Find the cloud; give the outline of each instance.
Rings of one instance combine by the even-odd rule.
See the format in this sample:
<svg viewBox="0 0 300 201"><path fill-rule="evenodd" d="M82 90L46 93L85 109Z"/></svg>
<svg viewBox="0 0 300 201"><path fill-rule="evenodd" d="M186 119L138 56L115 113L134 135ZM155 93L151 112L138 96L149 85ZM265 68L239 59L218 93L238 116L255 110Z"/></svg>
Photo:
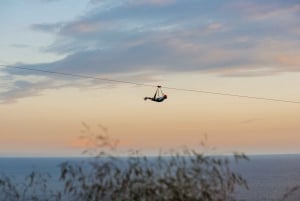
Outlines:
<svg viewBox="0 0 300 201"><path fill-rule="evenodd" d="M149 5L158 6L162 6L170 4L175 2L175 0L125 0L121 1L111 0L90 0L90 3L93 4L102 4L107 5L110 1L110 5L111 5L113 1L113 4L119 5L123 5L125 4L133 6Z"/></svg>
<svg viewBox="0 0 300 201"><path fill-rule="evenodd" d="M49 88L50 86L48 82L44 83L38 82L40 83L36 84L30 82L20 81L16 81L15 83L14 81L12 88L11 88L8 90L0 93L0 104L4 104L13 103L17 100L21 98L33 96L37 96L41 94L41 89L45 87Z"/></svg>
<svg viewBox="0 0 300 201"><path fill-rule="evenodd" d="M28 64L23 66L54 71L93 75L97 76L106 75L113 76L122 74L131 75L142 75L146 72L152 72L142 78L150 81L155 74L179 72L194 72L213 73L222 76L270 76L278 73L299 71L299 61L298 56L300 44L298 27L299 3L293 0L289 1L275 0L267 3L258 0L248 1L229 0L220 2L219 0L204 1L192 0L188 1L158 0L143 0L139 1L127 0L92 0L90 10L83 15L71 21L48 24L35 24L31 26L32 30L45 32L56 35L56 40L42 50L48 53L53 53L66 56L62 59L48 63L34 64ZM19 75L25 76L32 74L39 75L32 72L17 71Z"/></svg>
<svg viewBox="0 0 300 201"><path fill-rule="evenodd" d="M299 71L300 69L300 59L299 54L290 55L286 55L282 54L284 55L280 55L276 57L276 61L282 66L298 67Z"/></svg>
<svg viewBox="0 0 300 201"><path fill-rule="evenodd" d="M31 25L31 29L36 31L49 32L55 32L59 30L63 25L63 23L54 23L50 24L35 24Z"/></svg>
<svg viewBox="0 0 300 201"><path fill-rule="evenodd" d="M130 73L147 71L168 72L174 72L215 69L224 67L230 65L240 65L249 59L248 56L245 56L237 50L233 50L223 49L216 43L210 45L198 43L179 38L153 38L152 40L142 41L140 43L128 45L129 46L100 50L95 50L81 51L70 55L61 60L55 62L33 65L28 65L25 67L37 68L62 72L72 72L82 74L93 74L95 75L117 73ZM28 73L32 74L34 72L26 72L22 71L22 73ZM214 45L214 48L209 47Z"/></svg>
<svg viewBox="0 0 300 201"><path fill-rule="evenodd" d="M129 0L129 3L133 5L148 5L163 6L174 3L176 1L174 0Z"/></svg>
<svg viewBox="0 0 300 201"><path fill-rule="evenodd" d="M279 0L266 3L259 1L243 2L232 0L222 3L213 0L208 2L194 1L147 0L137 1L132 0L122 1L94 1L93 4L102 4L94 8L84 16L68 23L46 24L33 25L33 29L52 32L57 29L57 40L43 50L50 52L69 55L69 57L52 64L63 63L72 63L78 60L88 62L78 62L83 65L82 69L93 69L96 61L104 72L120 72L136 70L148 70L146 68L162 68L162 70L198 70L210 68L217 68L236 67L253 65L262 66L276 64L274 60L275 50L262 47L261 43L271 38L278 39L284 44L287 36L292 39L299 36L289 32L289 25L298 22L291 17L288 11L293 11L296 15L298 4L293 1L287 3ZM275 13L285 14L290 21L287 25L274 23L275 14L269 14L265 21L258 24L251 20L260 14ZM274 53L262 59L257 52L261 53L262 49ZM156 5L164 5L163 7L159 6L149 7L149 4ZM111 5L108 10L106 5ZM138 8L133 4L139 4Z"/></svg>
<svg viewBox="0 0 300 201"><path fill-rule="evenodd" d="M60 31L62 35L82 34L87 34L92 33L99 32L103 29L100 29L104 26L103 23L97 22L79 22L75 23L72 23L68 24Z"/></svg>
<svg viewBox="0 0 300 201"><path fill-rule="evenodd" d="M0 96L0 104L14 103L17 100L21 98L40 95L44 89L47 89L54 88L56 84L57 86L60 82L55 83L52 79L46 76L42 75L30 75L32 74L25 75L21 75L21 73L19 73L19 75L13 73L13 70L11 70L11 74L9 70L4 73L2 72L0 75L0 79L5 82L5 87L1 89Z"/></svg>
<svg viewBox="0 0 300 201"><path fill-rule="evenodd" d="M256 21L274 20L283 19L288 20L291 16L297 17L299 14L300 9L300 5L299 2L295 1L285 1L277 0L275 1L270 2L252 1L245 1L239 2L234 6L238 9L251 19L258 20Z"/></svg>
<svg viewBox="0 0 300 201"><path fill-rule="evenodd" d="M0 91L0 104L15 103L19 99L32 96L38 96L42 94L44 90L51 89L69 88L90 89L90 90L104 88L112 88L117 86L122 83L109 82L98 79L94 79L82 78L75 76L66 76L49 73L49 74L40 72L28 71L17 69L12 68L8 68L5 72L0 75L1 80L7 82L1 82L0 84L3 90ZM126 81L138 83L149 83L159 81L156 77L156 73L152 71L145 72L125 73L101 74L101 77L93 74L88 75L92 77L97 77L107 79L113 79ZM42 70L49 69L49 64L36 64L34 65L25 65L29 68L44 69ZM76 74L74 71L70 73L69 68L66 73ZM25 67L24 63L21 67Z"/></svg>

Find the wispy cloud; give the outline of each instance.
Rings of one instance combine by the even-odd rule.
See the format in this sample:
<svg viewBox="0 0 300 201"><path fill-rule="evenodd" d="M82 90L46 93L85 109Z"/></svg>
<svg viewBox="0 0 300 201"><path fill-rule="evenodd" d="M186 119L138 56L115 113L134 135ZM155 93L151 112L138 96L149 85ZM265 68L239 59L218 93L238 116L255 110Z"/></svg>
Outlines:
<svg viewBox="0 0 300 201"><path fill-rule="evenodd" d="M48 47L46 51L69 54L75 53L79 56L90 54L77 54L78 52L94 50L96 56L100 49L102 54L111 55L116 58L114 62L110 61L111 71L121 69L113 63L119 65L120 53L130 58L123 62L124 66L130 67L134 61L129 60L136 55L135 48L144 51L139 53L145 61L135 62L141 66L149 66L149 59L161 61L161 54L150 55L153 51L163 53L171 63L161 63L161 66L169 66L165 69L174 70L180 69L176 67L173 69L172 56L181 57L182 70L199 70L208 68L228 67L232 68L234 63L239 69L241 64L245 66L256 63L260 66L264 66L259 55L254 52L269 51L268 47L262 50L261 43L270 38L279 39L283 44L288 40L294 40L288 28L281 24L274 24L273 17L259 24L251 20L256 16L270 12L288 13L283 10L295 10L296 5L291 4L285 5L280 12L281 0L270 5L256 1L244 5L238 1L231 0L219 5L214 1L207 2L191 1L187 2L167 1L143 1L138 9L132 5L133 1L123 1L113 8L106 10L94 8L92 14L88 14L72 22L66 23L60 27L57 41ZM153 7L149 8L148 3L164 3L164 7ZM269 60L269 63L274 64L273 55L263 60ZM195 59L186 54L196 55L199 62L195 64ZM105 59L103 58L98 61L107 65ZM208 57L215 57L210 62ZM278 30L282 25L286 28ZM289 20L296 23L295 19ZM145 12L148 8L150 12ZM290 38L285 38L286 34ZM300 41L295 41L298 45ZM195 66L189 69L191 65ZM223 65L215 65L218 63Z"/></svg>
<svg viewBox="0 0 300 201"><path fill-rule="evenodd" d="M106 5L110 3L111 6L112 4L119 5L123 5L125 4L133 6L147 5L162 6L171 4L176 2L176 0L125 0L121 1L115 0L90 0L90 3L93 4L99 4Z"/></svg>
<svg viewBox="0 0 300 201"><path fill-rule="evenodd" d="M214 73L223 76L268 76L279 73L300 71L298 55L300 44L298 26L299 28L299 4L296 0L288 1L277 0L269 2L255 0L250 2L234 0L222 1L215 0L207 1L144 0L140 1L130 0L119 1L91 0L90 11L72 21L49 24L45 23L31 25L31 30L47 32L56 36L56 40L42 51L65 55L63 59L53 62L41 64L27 65L32 67L58 71L97 75L108 74L131 74L147 72L157 73L166 72L187 72L198 71ZM30 72L18 72L22 75L28 75Z"/></svg>
<svg viewBox="0 0 300 201"><path fill-rule="evenodd" d="M278 0L269 2L257 1L242 1L237 3L234 7L236 7L241 12L252 19L260 21L266 20L272 20L285 19L289 21L290 17L295 17L299 16L300 6L299 2L295 1L283 1Z"/></svg>
<svg viewBox="0 0 300 201"><path fill-rule="evenodd" d="M50 32L55 32L59 30L60 30L60 29L63 25L63 23L59 22L61 23L45 24L35 24L31 25L31 29L36 30L34 31Z"/></svg>
<svg viewBox="0 0 300 201"><path fill-rule="evenodd" d="M281 66L288 66L296 68L298 68L299 71L300 69L300 58L298 53L296 54L284 54L280 55L275 58Z"/></svg>
<svg viewBox="0 0 300 201"><path fill-rule="evenodd" d="M175 0L129 0L129 2L128 0L129 4L136 5L148 5L163 6L171 4L175 2Z"/></svg>
<svg viewBox="0 0 300 201"><path fill-rule="evenodd" d="M6 91L0 93L0 104L4 104L13 103L17 100L21 98L33 96L37 96L41 94L42 89L46 86L48 88L51 86L50 83L46 82L47 83L38 82L40 83L36 84L29 82L21 81L17 81L13 83L13 86Z"/></svg>

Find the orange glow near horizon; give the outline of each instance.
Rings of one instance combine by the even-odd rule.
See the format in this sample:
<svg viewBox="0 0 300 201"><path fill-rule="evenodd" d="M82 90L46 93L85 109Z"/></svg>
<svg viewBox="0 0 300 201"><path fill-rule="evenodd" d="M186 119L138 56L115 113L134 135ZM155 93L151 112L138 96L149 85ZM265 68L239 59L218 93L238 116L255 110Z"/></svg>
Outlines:
<svg viewBox="0 0 300 201"><path fill-rule="evenodd" d="M82 128L81 121L85 122L93 128L95 132L100 132L96 125L100 123L109 129L109 135L120 140L120 148L133 148L153 150L183 146L198 146L206 133L208 137L208 145L216 147L222 152L243 151L247 153L299 153L300 141L299 130L300 108L299 104L294 104L245 99L205 94L165 90L169 97L167 101L160 104L143 101L143 96L152 94L154 89L141 87L122 86L120 87L97 90L86 89L82 90L67 88L59 90L47 90L40 96L21 99L16 103L0 105L1 118L0 153L13 152L20 153L24 152L34 155L39 152L48 155L73 155L80 154L85 145L78 139ZM298 98L282 87L276 85L276 90L265 92L264 86L260 88L255 86L252 90L245 84L236 85L239 80L234 81L230 78L220 78L218 83L210 84L209 80L215 80L213 76L209 79L210 75L200 76L186 74L186 75L174 75L166 77L168 86L175 86L175 79L178 85L183 84L182 88L206 89L212 91L223 91L230 88L240 94L260 95L266 97L277 97L276 91L282 94L287 93L282 98L287 99ZM253 85L260 85L259 79L252 78ZM286 75L286 79L292 78Z"/></svg>

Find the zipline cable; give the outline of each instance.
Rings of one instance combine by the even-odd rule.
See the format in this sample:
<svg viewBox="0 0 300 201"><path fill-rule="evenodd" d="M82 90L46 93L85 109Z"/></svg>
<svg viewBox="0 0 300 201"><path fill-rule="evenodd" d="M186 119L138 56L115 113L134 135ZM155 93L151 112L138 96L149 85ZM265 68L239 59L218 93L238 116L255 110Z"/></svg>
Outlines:
<svg viewBox="0 0 300 201"><path fill-rule="evenodd" d="M148 87L157 87L157 85L155 85L140 83L128 81L119 80L100 77L98 77L87 75L69 73L54 71L38 69L17 66L7 65L0 65L1 67L18 69L32 71L44 73L53 74L71 77L89 79L99 80L104 81L120 83L129 84ZM209 94L225 96L229 96L233 97L244 98L262 100L278 102L293 103L300 104L300 101L287 100L270 98L243 95L227 93L220 92L216 92L199 90L183 88L179 88L164 86L163 88L165 89L181 91L192 92Z"/></svg>
<svg viewBox="0 0 300 201"><path fill-rule="evenodd" d="M78 78L91 79L101 80L104 81L115 82L128 84L137 85L151 87L157 87L154 85L144 84L142 83L138 83L127 81L118 80L106 78L94 77L94 76L79 74L67 73L55 71L51 71L47 70L37 69L25 67L16 66L4 65L0 65L0 66L8 68L13 68L17 69L33 71L38 72L53 74L65 76Z"/></svg>

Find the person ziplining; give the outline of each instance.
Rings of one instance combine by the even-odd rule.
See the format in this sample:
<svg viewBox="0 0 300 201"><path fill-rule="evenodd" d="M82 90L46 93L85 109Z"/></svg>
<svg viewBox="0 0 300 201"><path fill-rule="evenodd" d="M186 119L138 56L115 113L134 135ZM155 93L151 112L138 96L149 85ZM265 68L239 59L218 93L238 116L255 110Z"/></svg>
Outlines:
<svg viewBox="0 0 300 201"><path fill-rule="evenodd" d="M39 72L40 73L45 73L71 77L85 79L91 79L118 83L129 84L147 87L155 87L155 86L148 84L129 81L119 80L109 78L90 76L92 75L84 75L65 72L54 71L41 69L33 68L31 68L24 66L6 65L0 64L0 67L7 68L23 70ZM188 92L192 92L208 94L233 97L242 98L261 100L267 101L280 102L299 104L300 104L300 101L296 100L289 100L272 98L255 96L243 95L224 92L209 91L185 88L165 87L166 88L170 90L184 91ZM155 97L145 97L144 100L148 100L149 99L156 102L161 102L168 98L167 97L167 96L161 92L163 96L159 96L157 93L161 90L161 86L157 86L157 90L154 96ZM12 73L12 71L7 71L7 73Z"/></svg>
<svg viewBox="0 0 300 201"><path fill-rule="evenodd" d="M149 99L150 100L156 102L163 102L166 98L167 100L167 95L163 93L162 88L161 90L161 86L157 86L156 92L155 93L153 97L145 97L144 99L145 101Z"/></svg>

